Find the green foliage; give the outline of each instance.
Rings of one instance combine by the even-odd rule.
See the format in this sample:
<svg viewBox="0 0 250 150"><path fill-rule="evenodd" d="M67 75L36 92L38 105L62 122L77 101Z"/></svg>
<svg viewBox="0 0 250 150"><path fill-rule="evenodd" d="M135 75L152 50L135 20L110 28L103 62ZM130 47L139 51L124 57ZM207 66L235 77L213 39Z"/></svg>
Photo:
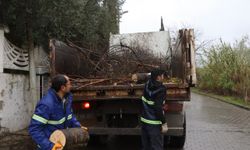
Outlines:
<svg viewBox="0 0 250 150"><path fill-rule="evenodd" d="M20 46L26 45L27 32L27 28L32 28L34 41L36 45L48 45L48 38L55 38L64 41L67 39L72 41L81 46L95 49L102 48L108 45L108 41L110 32L115 33L119 33L119 23L122 11L121 7L124 2L124 0L51 0L35 0L37 1L29 0L4 0L3 5L4 5L3 16L4 23L9 26L10 32L7 36L13 42ZM27 16L32 15L32 25L27 26Z"/></svg>
<svg viewBox="0 0 250 150"><path fill-rule="evenodd" d="M244 99L249 99L250 87L250 50L249 41L248 37L243 37L240 41L236 41L234 45L227 44L222 41L218 44L214 45L209 48L205 50L204 54L206 54L206 58L202 68L198 68L197 71L199 83L199 87L203 89L207 89L223 94L232 94L240 96L246 98Z"/></svg>

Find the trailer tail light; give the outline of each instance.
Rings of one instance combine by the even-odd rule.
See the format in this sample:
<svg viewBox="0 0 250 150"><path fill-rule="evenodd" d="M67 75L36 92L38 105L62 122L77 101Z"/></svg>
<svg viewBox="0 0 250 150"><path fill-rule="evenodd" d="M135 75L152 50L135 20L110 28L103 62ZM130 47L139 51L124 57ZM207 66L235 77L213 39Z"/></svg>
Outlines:
<svg viewBox="0 0 250 150"><path fill-rule="evenodd" d="M82 109L90 109L90 103L88 102L83 102L81 106Z"/></svg>
<svg viewBox="0 0 250 150"><path fill-rule="evenodd" d="M78 111L83 110L87 110L91 108L91 106L90 102L89 102L83 101L85 102L77 102L72 104L72 106L73 110Z"/></svg>
<svg viewBox="0 0 250 150"><path fill-rule="evenodd" d="M166 103L163 108L165 112L181 112L183 109L183 103L181 102L172 102L170 103Z"/></svg>

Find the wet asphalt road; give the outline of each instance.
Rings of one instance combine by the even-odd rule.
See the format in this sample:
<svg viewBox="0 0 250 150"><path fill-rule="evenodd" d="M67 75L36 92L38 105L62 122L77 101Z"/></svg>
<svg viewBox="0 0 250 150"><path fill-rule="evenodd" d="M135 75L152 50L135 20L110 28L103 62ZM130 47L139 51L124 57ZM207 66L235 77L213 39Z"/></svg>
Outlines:
<svg viewBox="0 0 250 150"><path fill-rule="evenodd" d="M185 145L182 150L250 150L250 111L245 110L237 107L211 98L196 94L192 93L192 97L191 102L187 102L185 106L187 117L187 136ZM84 149L91 150L137 150L141 149L140 138L139 136L125 136L121 137L120 136L116 137L110 137L106 146L101 145L97 145L91 142L87 148L76 148L73 150L80 150ZM20 135L14 135L10 136L0 139L0 150L31 150L36 148L33 142L31 142L29 137L22 133L17 133ZM177 150L179 149L168 148L168 150Z"/></svg>

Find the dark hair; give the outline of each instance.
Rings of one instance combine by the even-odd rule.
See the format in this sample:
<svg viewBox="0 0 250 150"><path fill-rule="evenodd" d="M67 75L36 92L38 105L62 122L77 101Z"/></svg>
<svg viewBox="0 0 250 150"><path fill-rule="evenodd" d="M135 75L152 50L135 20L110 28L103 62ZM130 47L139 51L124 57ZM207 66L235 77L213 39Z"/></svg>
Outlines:
<svg viewBox="0 0 250 150"><path fill-rule="evenodd" d="M53 77L51 83L52 81L51 86L51 88L55 90L57 93L61 88L61 86L66 85L67 81L68 82L66 78L65 79L65 75L59 74Z"/></svg>
<svg viewBox="0 0 250 150"><path fill-rule="evenodd" d="M157 77L165 73L165 71L161 69L157 68L155 70L154 68L151 72L151 80L155 80L154 81L158 78Z"/></svg>

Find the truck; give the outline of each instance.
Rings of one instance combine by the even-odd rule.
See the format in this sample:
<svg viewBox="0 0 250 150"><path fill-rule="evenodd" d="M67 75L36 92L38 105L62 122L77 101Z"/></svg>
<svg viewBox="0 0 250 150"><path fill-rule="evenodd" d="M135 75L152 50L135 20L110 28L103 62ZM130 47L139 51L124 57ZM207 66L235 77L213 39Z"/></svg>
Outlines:
<svg viewBox="0 0 250 150"><path fill-rule="evenodd" d="M143 94L144 84L150 76L150 69L146 70L141 69L143 65L141 61L131 63L136 65L136 70L127 61L127 65L109 68L109 63L102 61L104 57L112 57L105 54L97 57L96 53L90 50L79 47L69 41L67 44L56 40L51 40L50 44L51 52L51 70L52 74L62 73L70 76L71 81L73 86L71 90L73 94L73 111L77 118L84 126L88 127L90 136L104 143L108 136L115 135L141 135L140 129L141 123L140 118L141 102L141 98ZM166 98L163 109L165 112L165 116L168 126L168 130L164 135L164 145L169 144L174 147L183 147L186 139L186 122L185 103L191 100L190 88L196 85L195 53L194 34L194 29L180 29L175 37L170 37L169 31L163 31L143 33L120 34L110 35L109 47L107 51L111 54L115 54L118 57L117 64L121 61L125 61L125 57L120 53L124 48L139 47L146 47L144 50L152 51L152 54L160 56L166 63L162 63L162 67L167 71L168 80L163 83L166 88ZM120 75L118 79L108 75L104 78L101 78L101 73L98 74L96 70L101 70L106 69L109 73L117 70L116 74ZM154 63L147 59L146 67L155 67ZM144 54L142 53L137 53L137 57ZM132 71L132 74L125 71L124 70ZM106 67L100 65L107 63ZM136 54L132 49L131 53ZM90 75L85 73L90 71ZM129 82L127 77L131 78Z"/></svg>

